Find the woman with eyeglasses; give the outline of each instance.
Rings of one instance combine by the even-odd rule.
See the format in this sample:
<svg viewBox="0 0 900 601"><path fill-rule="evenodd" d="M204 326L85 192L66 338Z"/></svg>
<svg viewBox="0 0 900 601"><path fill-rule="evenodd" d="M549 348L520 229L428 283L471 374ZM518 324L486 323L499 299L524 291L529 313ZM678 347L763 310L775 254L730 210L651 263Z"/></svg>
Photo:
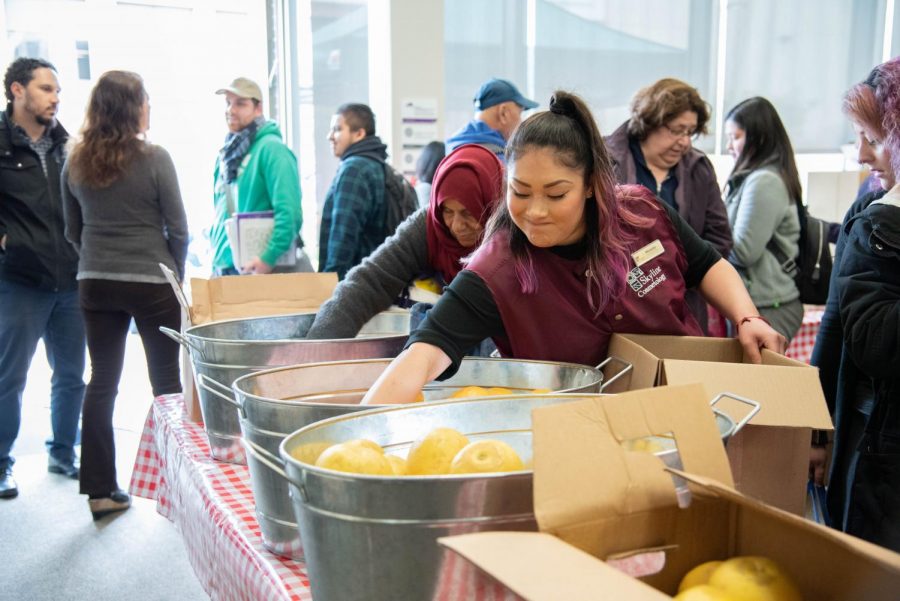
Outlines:
<svg viewBox="0 0 900 601"><path fill-rule="evenodd" d="M485 228L484 240L407 343L407 347L363 397L364 404L411 403L427 381L451 377L459 367L465 350L489 335L503 357L596 364L606 357L609 340L614 333L701 335L700 328L685 302L685 291L696 287L712 305L739 325L738 338L751 361L759 364L761 347L782 353L785 340L760 317L736 270L690 228L672 207L658 200L647 188L634 185L616 186L612 163L588 106L576 95L558 90L550 100L549 110L530 116L515 130L505 150L508 163L505 202L498 203Z"/></svg>
<svg viewBox="0 0 900 601"><path fill-rule="evenodd" d="M738 104L727 113L724 126L728 151L736 161L726 187L726 207L733 232L734 246L728 258L741 275L751 297L762 315L790 342L802 323L804 311L794 277L783 268L784 257L797 257L800 236L801 186L791 143L784 126L774 106L765 98L753 97Z"/></svg>
<svg viewBox="0 0 900 601"><path fill-rule="evenodd" d="M709 109L695 88L677 79L666 78L638 91L631 102L631 117L604 140L615 163L616 180L621 184L641 184L674 209L701 238L709 242L724 257L728 256L732 247L731 230L714 169L706 154L692 147L692 140L705 133L710 117ZM696 292L691 292L687 300L705 333L707 329L707 306Z"/></svg>

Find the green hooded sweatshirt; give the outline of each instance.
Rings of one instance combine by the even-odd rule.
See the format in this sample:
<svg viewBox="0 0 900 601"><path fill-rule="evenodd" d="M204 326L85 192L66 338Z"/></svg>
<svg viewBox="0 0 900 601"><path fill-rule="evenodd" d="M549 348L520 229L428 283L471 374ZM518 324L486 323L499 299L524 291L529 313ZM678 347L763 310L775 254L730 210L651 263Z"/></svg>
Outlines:
<svg viewBox="0 0 900 601"><path fill-rule="evenodd" d="M275 122L267 121L256 134L249 150L242 160L235 183L237 191L235 212L274 211L275 226L267 248L259 257L267 264L274 265L279 257L287 250L298 234L302 225L301 191L296 157L283 142L280 130ZM214 174L214 191L215 221L210 233L214 268L241 267L234 266L224 221L230 217L226 195L227 185L224 178L224 166L219 157L216 162Z"/></svg>

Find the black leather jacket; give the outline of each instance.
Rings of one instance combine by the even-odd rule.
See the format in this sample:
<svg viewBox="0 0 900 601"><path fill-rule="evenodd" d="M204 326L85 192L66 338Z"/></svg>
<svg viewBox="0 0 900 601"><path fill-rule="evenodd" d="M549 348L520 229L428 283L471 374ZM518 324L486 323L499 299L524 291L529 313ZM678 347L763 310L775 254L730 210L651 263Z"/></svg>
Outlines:
<svg viewBox="0 0 900 601"><path fill-rule="evenodd" d="M48 291L67 291L75 289L78 260L76 250L64 239L64 220L61 199L60 176L65 158L64 150L68 135L64 128L57 123L49 132L54 144L47 155L47 176L43 171L40 158L30 147L27 140L15 131L7 113L0 114L0 237L7 235L5 252L0 251L0 279Z"/></svg>

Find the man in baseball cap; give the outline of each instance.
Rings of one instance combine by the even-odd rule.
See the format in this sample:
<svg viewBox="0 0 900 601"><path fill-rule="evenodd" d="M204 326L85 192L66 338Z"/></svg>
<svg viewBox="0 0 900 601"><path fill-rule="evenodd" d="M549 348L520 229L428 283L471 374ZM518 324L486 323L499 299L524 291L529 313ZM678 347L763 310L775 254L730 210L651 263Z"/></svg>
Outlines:
<svg viewBox="0 0 900 601"><path fill-rule="evenodd" d="M215 221L210 232L214 275L229 275L312 270L311 264L298 245L299 230L302 224L301 193L296 157L285 144L277 124L264 118L261 88L249 78L239 77L215 92L225 96L225 116L229 132L217 158L214 176ZM274 226L267 244L256 256L235 258L229 241L226 222L237 213L273 212Z"/></svg>
<svg viewBox="0 0 900 601"><path fill-rule="evenodd" d="M502 79L492 78L481 85L473 100L476 112L473 119L461 130L446 140L447 154L458 146L470 143L479 144L488 148L503 159L506 142L519 123L523 112L537 107L538 103L524 97L512 83Z"/></svg>

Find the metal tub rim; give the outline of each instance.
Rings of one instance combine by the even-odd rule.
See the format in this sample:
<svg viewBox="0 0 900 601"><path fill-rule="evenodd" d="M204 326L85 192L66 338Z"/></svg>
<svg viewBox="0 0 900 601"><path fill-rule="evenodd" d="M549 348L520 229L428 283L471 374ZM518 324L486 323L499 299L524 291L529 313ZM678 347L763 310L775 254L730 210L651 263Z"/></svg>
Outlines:
<svg viewBox="0 0 900 601"><path fill-rule="evenodd" d="M244 338L240 339L228 338L220 338L198 335L194 331L200 329L240 322L246 322L258 320L286 318L310 315L316 315L316 310L283 314L218 320L192 326L184 330L184 335L201 341L219 344L244 344L248 343L259 344L281 344L295 342L315 344L355 341L370 339L377 339L403 337L408 337L410 333L385 333L375 336L369 336L346 338L312 339L306 338L272 338L266 339ZM378 314L374 318L380 316L383 312ZM399 318L404 317L398 313Z"/></svg>
<svg viewBox="0 0 900 601"><path fill-rule="evenodd" d="M263 370L237 378L232 385L236 397L243 396L256 402L283 405L294 405L345 408L358 408L361 404L331 403L320 403L308 401L291 399L278 399L262 396L243 390L239 385L252 378L265 376L282 371L307 369L323 366L336 366L337 364L351 366L356 365L371 364L379 362L391 362L394 358L369 358L343 361L328 361L277 367ZM489 362L509 362L535 364L558 367L564 367L595 372L599 378L597 384L602 385L604 380L602 371L589 365L566 362L521 359L472 357L468 361ZM548 393L552 396L570 394L583 396L597 393L575 393L570 388ZM521 396L521 393L508 395L493 395L484 399L492 398L497 399ZM372 408L390 408L391 404L371 405ZM407 407L413 404L401 404L397 407ZM429 405L444 401L428 401ZM531 397L543 395L531 393ZM450 399L451 401L466 400L462 399ZM363 411L354 411L354 415ZM471 399L480 397L465 397Z"/></svg>
<svg viewBox="0 0 900 601"><path fill-rule="evenodd" d="M300 428L289 435L279 444L279 455L283 461L317 474L340 480L362 480L381 481L387 480L404 481L416 481L439 478L443 481L451 481L488 478L492 479L532 473L534 468L504 472L427 475L374 475L343 472L319 467L296 459L287 451L286 446L290 441L312 431L345 421L364 417L370 414L400 411L415 407L431 407L464 403L480 403L527 398L563 398L573 401L617 395L604 393L548 393L524 395L520 394L487 396L435 401L424 403L372 406L372 409L331 417ZM710 409L717 423L720 437L724 445L734 435L742 429L759 410L759 404L729 393L721 393L710 402ZM746 416L740 420L735 420L726 413L714 407L715 403L723 397L733 398L752 404L755 408ZM676 447L653 453L657 457L677 452ZM503 433L532 431L519 428L503 431ZM720 417L729 425L725 428L718 427Z"/></svg>
<svg viewBox="0 0 900 601"><path fill-rule="evenodd" d="M373 405L371 409L325 419L296 430L283 440L279 446L279 454L282 460L294 464L319 475L340 480L357 480L413 482L440 478L442 482L449 481L461 481L473 479L497 479L509 477L519 477L530 474L534 469L527 469L503 472L429 475L374 475L343 472L320 467L295 459L285 448L291 440L311 431L345 421L377 413L388 413L405 410L414 407L432 407L465 403L488 403L498 401L522 399L523 397L536 399L562 397L574 401L582 399L611 396L615 395L600 393L548 393L546 394L531 394L527 396L520 394L474 397L409 404L387 405ZM531 430L514 429L503 432L523 432Z"/></svg>

